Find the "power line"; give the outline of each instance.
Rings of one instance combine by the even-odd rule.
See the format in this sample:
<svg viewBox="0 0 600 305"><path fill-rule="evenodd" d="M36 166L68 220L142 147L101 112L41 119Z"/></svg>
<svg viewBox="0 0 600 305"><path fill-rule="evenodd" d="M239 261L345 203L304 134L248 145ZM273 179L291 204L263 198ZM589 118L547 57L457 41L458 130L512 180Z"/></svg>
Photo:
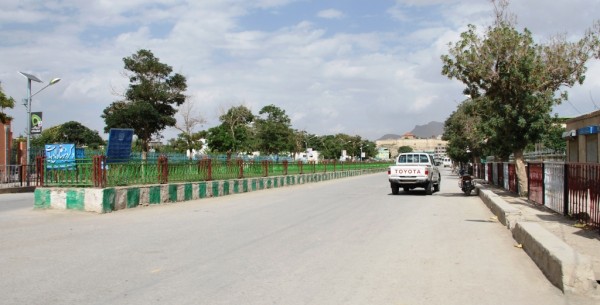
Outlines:
<svg viewBox="0 0 600 305"><path fill-rule="evenodd" d="M582 114L581 111L578 110L571 101L567 99L567 102L580 114Z"/></svg>
<svg viewBox="0 0 600 305"><path fill-rule="evenodd" d="M589 91L590 99L595 108L595 109L599 109L598 104L597 106L593 98L591 91Z"/></svg>

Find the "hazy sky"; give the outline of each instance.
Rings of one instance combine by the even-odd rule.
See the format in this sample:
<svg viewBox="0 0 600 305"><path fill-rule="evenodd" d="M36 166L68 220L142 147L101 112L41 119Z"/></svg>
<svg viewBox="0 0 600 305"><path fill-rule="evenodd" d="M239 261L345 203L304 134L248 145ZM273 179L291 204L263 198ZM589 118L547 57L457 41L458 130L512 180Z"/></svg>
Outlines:
<svg viewBox="0 0 600 305"><path fill-rule="evenodd" d="M14 117L13 135L25 134L25 109L21 100L26 97L26 80L18 71L34 74L46 82L55 77L63 80L35 96L32 111L43 111L44 128L75 120L103 134L104 122L100 117L103 110L126 90L129 81L123 76L123 59L143 48L151 50L159 59L187 77L189 98L207 122L201 129L219 125L218 116L230 107L244 104L256 114L264 106L273 104L285 110L291 119L293 128L320 135L344 133L374 140L387 133L401 134L431 121L443 122L463 99L462 85L441 75L441 55L447 53L449 42L455 41L470 22L482 30L492 22L492 6L488 0L204 0L187 1L167 0L46 0L0 0L0 79L4 91L19 103L7 113ZM518 28L530 28L539 43L545 41L555 34L564 34L576 40L600 15L600 0L514 0L510 8L518 17ZM569 90L570 102L556 107L555 111L562 116L576 116L594 111L600 106L600 60L589 61L586 82ZM163 133L167 139L176 136L176 130L169 129ZM45 84L34 83L32 92L41 89Z"/></svg>

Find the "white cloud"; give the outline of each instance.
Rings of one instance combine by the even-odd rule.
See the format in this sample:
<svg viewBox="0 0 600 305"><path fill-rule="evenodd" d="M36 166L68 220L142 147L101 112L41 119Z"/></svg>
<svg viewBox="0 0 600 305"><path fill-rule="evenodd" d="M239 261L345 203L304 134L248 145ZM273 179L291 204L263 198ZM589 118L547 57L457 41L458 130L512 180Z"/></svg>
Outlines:
<svg viewBox="0 0 600 305"><path fill-rule="evenodd" d="M444 121L462 98L462 85L441 75L440 55L447 53L447 43L457 39L468 23L473 23L483 30L491 21L491 7L487 1L473 0L399 1L370 20L396 22L385 28L348 26L355 15L333 9L324 10L313 2L278 0L249 1L229 0L178 1L174 0L94 1L90 2L71 0L35 2L28 8L16 1L0 0L3 9L0 16L0 56L5 59L0 77L5 92L18 100L25 96L26 82L16 71L31 72L46 81L57 76L64 79L37 96L33 109L43 111L46 127L77 119L91 128L102 130L105 124L100 117L102 110L120 97L112 93L123 93L129 82L122 74L122 59L142 48L150 49L158 57L188 78L188 93L208 122L205 128L217 125L220 112L243 102L256 113L265 105L274 104L285 110L292 120L293 127L318 134L344 133L360 135L373 140L386 133L402 133L433 120ZM543 38L560 31L580 35L600 10L595 2L578 0L549 2L537 0L512 3L521 24ZM590 63L585 84L569 90L572 104L584 113L594 110L590 94L600 106L600 63ZM303 19L286 6L293 3L295 9L301 6L321 18L337 18L336 27L327 27L310 18ZM8 112L15 118L13 129L17 136L24 128L25 109L20 104ZM579 115L568 102L555 108L561 113ZM166 138L177 133L169 131Z"/></svg>
<svg viewBox="0 0 600 305"><path fill-rule="evenodd" d="M317 16L321 18L328 19L340 19L344 17L344 13L338 10L334 9L325 9L327 10L322 10L317 13Z"/></svg>

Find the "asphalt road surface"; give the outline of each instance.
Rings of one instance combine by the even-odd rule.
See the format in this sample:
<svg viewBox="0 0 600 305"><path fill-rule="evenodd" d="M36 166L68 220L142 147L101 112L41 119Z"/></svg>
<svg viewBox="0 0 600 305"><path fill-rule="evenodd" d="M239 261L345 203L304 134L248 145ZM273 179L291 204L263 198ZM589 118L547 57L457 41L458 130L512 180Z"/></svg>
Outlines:
<svg viewBox="0 0 600 305"><path fill-rule="evenodd" d="M564 295L550 283L522 250L516 247L509 231L493 219L492 215L476 196L465 197L458 188L456 178L444 175L441 192L426 197L421 190L393 196L384 173L160 206L142 207L102 215L70 211L32 210L33 194L0 194L0 304L275 304L288 305L301 304L332 305L367 304L586 304Z"/></svg>

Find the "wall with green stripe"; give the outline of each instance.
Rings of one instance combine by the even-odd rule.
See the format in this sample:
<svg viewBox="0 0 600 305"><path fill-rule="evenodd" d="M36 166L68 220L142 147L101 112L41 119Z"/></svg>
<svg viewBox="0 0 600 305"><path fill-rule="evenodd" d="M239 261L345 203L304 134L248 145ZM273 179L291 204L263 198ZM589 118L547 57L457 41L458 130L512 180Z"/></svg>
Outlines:
<svg viewBox="0 0 600 305"><path fill-rule="evenodd" d="M217 197L254 191L304 184L374 173L380 173L382 169L371 169L369 170L358 170L338 172L321 173L244 179L165 184L106 188L102 189L92 188L54 188L40 187L36 188L34 198L34 209L57 209L76 210L103 213L149 205L174 203L205 198Z"/></svg>

